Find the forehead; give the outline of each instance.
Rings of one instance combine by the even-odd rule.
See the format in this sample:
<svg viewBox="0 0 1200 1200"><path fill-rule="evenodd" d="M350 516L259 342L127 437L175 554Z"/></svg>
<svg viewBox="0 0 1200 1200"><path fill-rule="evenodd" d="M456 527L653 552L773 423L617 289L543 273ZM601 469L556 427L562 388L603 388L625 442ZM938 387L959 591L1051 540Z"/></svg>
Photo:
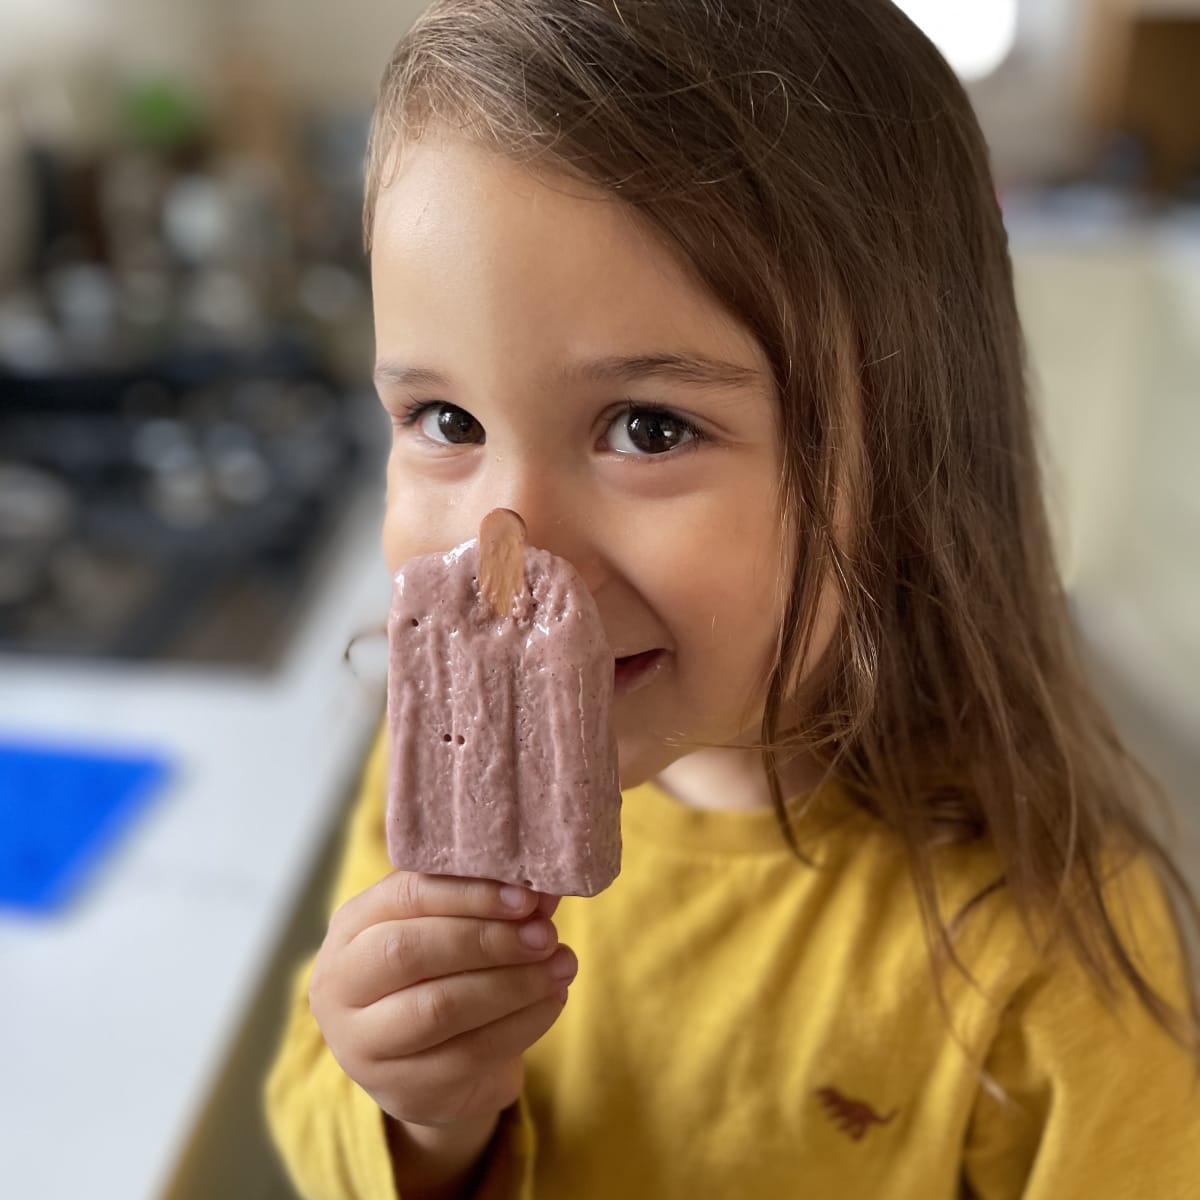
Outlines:
<svg viewBox="0 0 1200 1200"><path fill-rule="evenodd" d="M698 281L689 266L633 208L612 195L559 172L529 169L483 147L446 135L430 134L406 146L376 203L371 267L380 355L431 352L430 339L460 342L440 349L461 353L463 336L470 338L472 352L510 355L535 353L573 356L651 349L704 352L766 372L768 366L759 344Z"/></svg>

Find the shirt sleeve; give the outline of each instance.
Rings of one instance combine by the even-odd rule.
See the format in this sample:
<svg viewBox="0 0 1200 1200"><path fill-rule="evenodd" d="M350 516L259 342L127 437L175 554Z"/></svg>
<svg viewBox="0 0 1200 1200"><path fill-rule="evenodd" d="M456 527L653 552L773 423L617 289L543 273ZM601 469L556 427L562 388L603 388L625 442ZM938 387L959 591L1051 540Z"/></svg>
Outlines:
<svg viewBox="0 0 1200 1200"><path fill-rule="evenodd" d="M268 1128L298 1193L305 1200L399 1200L386 1138L384 1114L372 1098L342 1071L326 1044L308 1005L308 988L315 954L302 964L294 978L281 1042L266 1082L264 1097ZM387 740L385 731L380 732L369 756L352 816L329 912L391 873L384 829ZM474 1194L477 1200L531 1200L532 1172L535 1146L534 1129L524 1097L503 1114L485 1169Z"/></svg>
<svg viewBox="0 0 1200 1200"><path fill-rule="evenodd" d="M1077 964L1062 958L1034 973L1012 996L984 1065L1010 1098L1008 1104L985 1089L980 1092L969 1127L964 1154L964 1182L977 1200L1092 1200L1159 1200L1196 1194L1200 1184L1200 1091L1193 1059L1152 1020L1128 985L1122 982L1113 1000L1102 998ZM1176 927L1157 874L1140 858L1114 881L1109 899L1112 916L1133 958L1166 1001L1185 1013L1185 964Z"/></svg>

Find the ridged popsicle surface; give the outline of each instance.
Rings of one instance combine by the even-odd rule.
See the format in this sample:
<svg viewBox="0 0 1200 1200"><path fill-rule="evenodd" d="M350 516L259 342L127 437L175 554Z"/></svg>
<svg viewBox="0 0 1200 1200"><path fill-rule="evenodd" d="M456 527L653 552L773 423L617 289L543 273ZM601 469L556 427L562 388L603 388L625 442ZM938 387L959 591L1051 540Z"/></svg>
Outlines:
<svg viewBox="0 0 1200 1200"><path fill-rule="evenodd" d="M450 552L410 560L395 574L389 624L388 712L391 741L387 842L391 862L400 869L495 879L558 895L593 895L610 884L620 870L620 800L616 745L611 723L614 662L592 595L569 562L530 546L524 552L526 590L510 616L499 617L478 593L479 549L475 539Z"/></svg>

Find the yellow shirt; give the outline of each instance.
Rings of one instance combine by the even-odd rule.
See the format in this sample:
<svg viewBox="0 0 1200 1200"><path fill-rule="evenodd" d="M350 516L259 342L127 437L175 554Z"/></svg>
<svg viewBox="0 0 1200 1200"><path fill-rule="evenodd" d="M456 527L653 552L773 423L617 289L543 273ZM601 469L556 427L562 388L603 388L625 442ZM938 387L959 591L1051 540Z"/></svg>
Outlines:
<svg viewBox="0 0 1200 1200"><path fill-rule="evenodd" d="M650 784L624 794L622 872L598 898L564 898L555 917L561 940L575 949L581 966L559 1021L526 1055L526 1092L508 1113L481 1195L508 1200L713 1200L805 1197L814 1200L1010 1200L1164 1200L1200 1196L1200 1094L1188 1059L1124 992L1111 1013L1069 958L1038 959L1002 888L979 907L958 947L985 994L948 970L945 991L964 1050L949 1034L937 1002L911 878L897 838L829 789L800 827L816 869L799 862L785 845L771 812L693 811ZM289 1023L267 1086L267 1118L300 1194L312 1200L395 1197L381 1112L334 1062L307 1007L308 964L298 973ZM1119 920L1126 904L1143 966L1174 1003L1182 996L1179 946L1156 878L1141 861L1113 883ZM335 906L390 872L384 841L383 738L372 754L349 835ZM982 844L938 851L937 878L945 912L952 912L999 874L993 853ZM1007 1104L992 1094L976 1069L981 1063L1012 1099ZM829 814L849 817L831 831Z"/></svg>

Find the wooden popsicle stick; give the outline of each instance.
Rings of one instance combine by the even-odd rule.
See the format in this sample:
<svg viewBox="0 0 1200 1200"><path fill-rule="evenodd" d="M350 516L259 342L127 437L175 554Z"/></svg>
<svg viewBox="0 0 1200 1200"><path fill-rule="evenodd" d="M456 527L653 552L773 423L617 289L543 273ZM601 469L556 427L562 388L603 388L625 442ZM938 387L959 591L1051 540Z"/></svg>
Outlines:
<svg viewBox="0 0 1200 1200"><path fill-rule="evenodd" d="M517 513L507 509L496 509L484 516L479 529L479 586L481 594L498 616L511 616L515 600L525 592L524 564L524 550L526 535L526 525Z"/></svg>

